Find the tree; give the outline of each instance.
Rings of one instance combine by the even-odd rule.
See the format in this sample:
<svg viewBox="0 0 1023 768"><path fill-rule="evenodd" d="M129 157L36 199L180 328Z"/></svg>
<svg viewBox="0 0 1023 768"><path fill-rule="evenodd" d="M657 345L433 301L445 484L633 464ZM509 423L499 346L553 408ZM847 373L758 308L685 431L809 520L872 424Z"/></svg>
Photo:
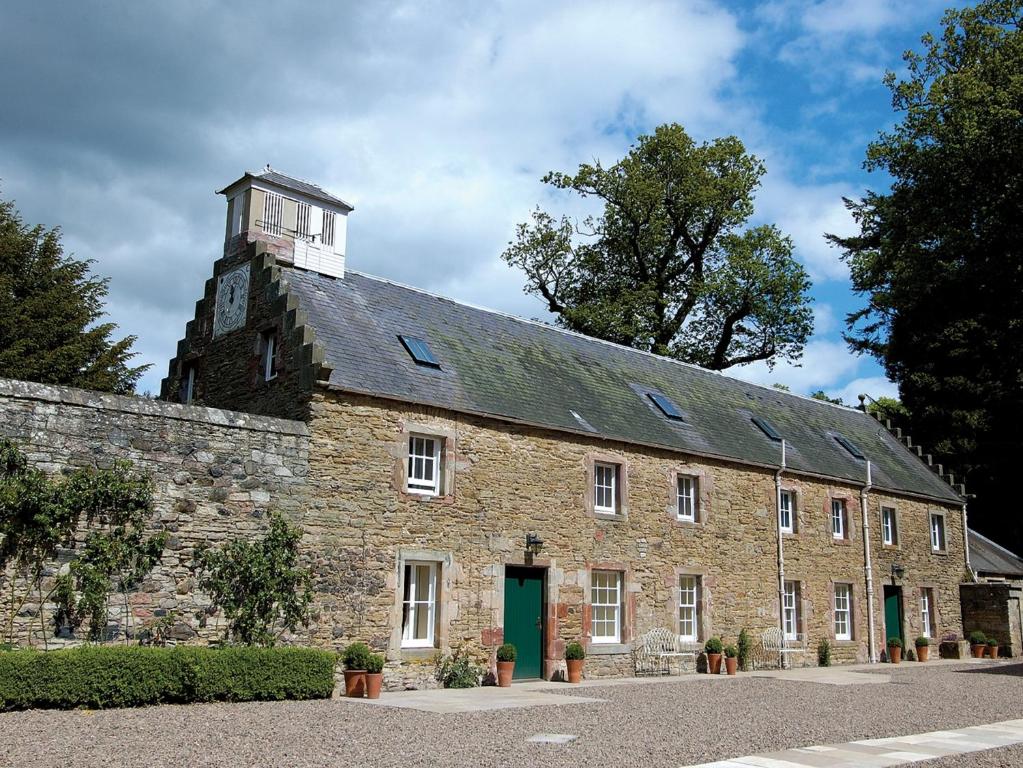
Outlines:
<svg viewBox="0 0 1023 768"><path fill-rule="evenodd" d="M206 616L222 609L228 621L227 638L244 644L272 646L285 631L295 631L298 625L309 626L308 610L312 597L309 571L300 566L298 546L303 533L278 513L271 513L268 533L260 541L234 539L220 549L197 548L193 566L199 589L211 597L211 606L199 618L204 621Z"/></svg>
<svg viewBox="0 0 1023 768"><path fill-rule="evenodd" d="M660 125L652 135L640 136L625 158L606 169L600 163L580 165L575 175L551 172L542 180L556 188L600 200L604 213L576 228L565 215L558 219L538 208L529 223L522 223L502 258L526 273L526 292L541 297L565 328L717 370L758 360L798 359L812 330L812 314L808 304L809 277L793 256L792 241L771 224L741 230L753 211L752 197L765 168L734 136L696 145L680 125Z"/></svg>
<svg viewBox="0 0 1023 768"><path fill-rule="evenodd" d="M891 191L847 202L860 228L855 236L830 239L845 250L855 290L867 299L863 308L848 317L846 338L854 350L875 356L899 387L901 402L908 412L914 442L924 445L978 496L971 506L971 524L1010 545L1023 546L1023 524L1015 512L1014 475L1023 444L1023 223L1019 201L1023 198L1023 0L988 0L974 7L946 12L941 37L923 36L923 53L905 53L908 74L903 81L890 72L885 78L902 121L868 147L866 168L891 175Z"/></svg>
<svg viewBox="0 0 1023 768"><path fill-rule="evenodd" d="M827 395L827 393L822 390L817 390L808 395L813 399L838 405L844 405L842 398L833 398Z"/></svg>
<svg viewBox="0 0 1023 768"><path fill-rule="evenodd" d="M46 619L43 608L52 600L57 606L52 623L74 630L89 620L89 639L102 640L107 628L107 609L111 592L118 591L125 602L125 637L126 641L130 617L126 597L159 562L167 535L162 531L147 536L146 530L152 515L152 489L150 481L123 461L103 470L79 469L56 480L29 466L23 453L9 440L0 440L0 574L10 568L9 609L6 625L7 641L13 643L16 616L33 595L38 599L40 628L46 643ZM60 554L69 558L68 570L58 576L44 593L44 582L48 564L55 562ZM18 594L19 578L24 586Z"/></svg>
<svg viewBox="0 0 1023 768"><path fill-rule="evenodd" d="M58 229L44 230L41 226L29 227L23 223L11 202L0 201L0 376L119 393L130 393L148 366L131 367L128 362L137 355L131 349L136 337L128 336L118 341L111 339L117 325L101 322L108 281L90 275L90 263L64 256Z"/></svg>

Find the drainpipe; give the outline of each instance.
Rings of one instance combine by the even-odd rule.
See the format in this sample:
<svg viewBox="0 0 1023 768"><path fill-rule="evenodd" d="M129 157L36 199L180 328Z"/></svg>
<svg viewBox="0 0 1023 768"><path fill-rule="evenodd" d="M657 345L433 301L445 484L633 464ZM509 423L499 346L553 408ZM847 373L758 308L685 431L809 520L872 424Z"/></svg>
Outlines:
<svg viewBox="0 0 1023 768"><path fill-rule="evenodd" d="M775 520L777 535L779 621L783 648L785 635L784 610L784 591L785 583L783 537L780 522L782 483L782 475L786 467L786 442L782 438L781 445L781 462L775 474L775 497L776 505ZM785 663L785 654L780 654L783 668Z"/></svg>
<svg viewBox="0 0 1023 768"><path fill-rule="evenodd" d="M970 557L970 553L968 537L968 526L967 503L962 503L962 522L964 541L964 556L966 569L974 582L978 581L977 573L972 568Z"/></svg>
<svg viewBox="0 0 1023 768"><path fill-rule="evenodd" d="M868 650L869 660L872 664L877 662L875 638L874 593L870 541L870 533L868 507L868 494L872 486L871 471L871 463L868 459L866 466L867 474L866 483L861 490L860 495L864 549L864 562L866 586L868 629Z"/></svg>

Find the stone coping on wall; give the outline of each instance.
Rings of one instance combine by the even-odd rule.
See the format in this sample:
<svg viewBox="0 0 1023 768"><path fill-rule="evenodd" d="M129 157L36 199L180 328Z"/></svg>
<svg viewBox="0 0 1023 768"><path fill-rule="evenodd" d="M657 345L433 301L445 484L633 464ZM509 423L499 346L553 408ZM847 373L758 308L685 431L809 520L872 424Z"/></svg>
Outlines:
<svg viewBox="0 0 1023 768"><path fill-rule="evenodd" d="M249 414L240 412L201 406L172 403L139 396L113 394L70 387L49 385L19 380L0 378L0 398L8 398L39 401L162 418L198 422L225 427L308 437L308 428L305 422Z"/></svg>

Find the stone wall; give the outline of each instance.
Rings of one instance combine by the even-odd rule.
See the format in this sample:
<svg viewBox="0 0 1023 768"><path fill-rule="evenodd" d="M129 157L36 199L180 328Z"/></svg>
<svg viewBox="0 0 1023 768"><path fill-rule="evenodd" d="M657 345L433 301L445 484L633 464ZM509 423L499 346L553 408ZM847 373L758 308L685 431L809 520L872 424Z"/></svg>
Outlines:
<svg viewBox="0 0 1023 768"><path fill-rule="evenodd" d="M1023 594L1023 586L1018 583L1001 582L961 584L960 592L962 619L966 633L979 630L999 641L1000 647L1000 655L1015 656L1020 653L1021 643L1020 619Z"/></svg>
<svg viewBox="0 0 1023 768"><path fill-rule="evenodd" d="M588 677L632 674L631 650L638 636L655 626L677 630L678 574L697 574L702 582L701 639L718 634L731 643L745 626L756 638L779 621L774 475L770 471L513 425L368 397L321 391L312 400L310 426L310 498L304 522L311 545L337 568L334 598L320 606L324 618L314 640L326 644L359 637L389 655L392 683L436 652L401 648L401 583L404 560L432 560L440 563L438 651L465 645L482 655L492 654L503 634L503 577L505 565L528 564L546 568L545 675L562 670L564 644L578 638L590 647L585 670ZM797 526L784 542L787 579L800 582L801 629L808 638L807 663L816 663L816 643L831 638L836 663L867 659L867 625L860 488L786 476L782 486L797 493ZM872 491L867 497L874 566L877 652L884 636L882 591L896 561L906 570L900 580L908 643L921 631L920 588L935 590L937 634L961 633L958 587L964 571L962 518L958 509ZM612 646L590 643L589 573L596 567L625 573L624 642ZM432 434L444 440L445 484L441 497L421 497L403 491L409 432ZM614 520L596 517L586 503L593 460L621 462L627 491L627 514ZM697 524L676 520L674 479L679 473L699 478L702 514ZM833 641L833 583L853 585L853 640ZM847 500L850 540L836 541L830 531L830 501ZM881 545L880 505L896 507L900 534L896 547ZM929 512L945 511L948 547L944 553L930 552ZM537 533L545 544L532 561L524 551L526 533Z"/></svg>
<svg viewBox="0 0 1023 768"><path fill-rule="evenodd" d="M114 459L128 459L151 477L155 487L155 525L161 525L170 533L163 560L138 593L130 596L130 618L115 600L110 607L108 635L122 637L126 627L132 634L163 615L177 616L174 634L180 639L208 639L222 633L215 620L202 629L194 614L205 605L202 596L195 594L188 567L196 544L205 541L215 544L237 536L253 536L264 527L267 513L275 509L300 519L307 472L308 436L306 424L200 407L176 405L143 398L118 396L0 379L0 434L17 442L33 465L53 474L70 467L108 467ZM27 603L15 620L19 643L42 644L38 601ZM8 616L9 573L0 575L0 615ZM49 640L50 646L79 642L78 637Z"/></svg>

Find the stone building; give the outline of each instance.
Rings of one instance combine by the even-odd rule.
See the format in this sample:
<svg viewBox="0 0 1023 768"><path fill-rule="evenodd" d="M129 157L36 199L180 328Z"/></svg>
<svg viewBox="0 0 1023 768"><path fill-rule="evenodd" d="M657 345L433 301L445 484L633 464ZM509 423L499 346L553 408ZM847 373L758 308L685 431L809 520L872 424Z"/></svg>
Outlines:
<svg viewBox="0 0 1023 768"><path fill-rule="evenodd" d="M964 630L968 633L977 629L999 642L1001 655L1018 656L1023 645L1023 558L973 530L969 530L968 539L971 555L970 565L976 576L976 581L960 585L961 607Z"/></svg>
<svg viewBox="0 0 1023 768"><path fill-rule="evenodd" d="M958 587L969 573L964 497L873 417L861 411L804 398L538 323L475 307L345 268L345 221L353 207L318 188L268 169L230 184L226 243L162 386L164 399L303 422L309 433L304 504L292 512L305 528L304 544L323 573L311 641L336 648L358 637L387 652L391 681L425 678L434 654L465 645L485 653L506 639L518 645L520 677L557 675L566 643L578 639L588 647L588 675L629 675L637 638L661 626L697 641L781 627L789 643L806 644L811 664L818 640L829 639L837 661L877 659L887 636L962 634Z"/></svg>

